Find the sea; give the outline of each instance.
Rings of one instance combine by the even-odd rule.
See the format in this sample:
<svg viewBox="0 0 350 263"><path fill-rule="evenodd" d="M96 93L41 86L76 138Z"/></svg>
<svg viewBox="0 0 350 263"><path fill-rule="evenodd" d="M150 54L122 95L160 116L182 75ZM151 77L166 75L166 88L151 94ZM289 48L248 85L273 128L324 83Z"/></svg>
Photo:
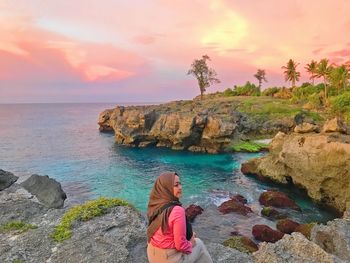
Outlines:
<svg viewBox="0 0 350 263"><path fill-rule="evenodd" d="M122 198L131 203L143 213L145 213L150 192L156 177L164 171L176 171L180 176L183 187L183 197L181 201L185 207L191 204L197 204L204 208L215 208L235 194L243 195L248 201L248 205L253 209L255 216L250 220L251 224L266 222L260 215L261 207L258 200L261 193L272 188L285 192L296 201L301 208L303 212L287 211L292 219L301 223L318 222L326 222L334 217L334 215L318 207L309 199L294 190L260 182L254 178L243 175L240 171L241 163L251 158L262 156L264 153L236 153L216 154L194 153L186 151L176 151L165 148L136 148L119 145L115 143L113 134L99 132L98 119L99 113L106 109L113 108L118 105L140 105L141 103L58 103L54 104L0 104L0 169L9 171L20 177L20 183L33 174L46 175L59 181L68 197L64 206L72 206L101 196ZM250 231L250 226L245 226L249 220L233 213L231 220L236 225L244 226L242 231Z"/></svg>

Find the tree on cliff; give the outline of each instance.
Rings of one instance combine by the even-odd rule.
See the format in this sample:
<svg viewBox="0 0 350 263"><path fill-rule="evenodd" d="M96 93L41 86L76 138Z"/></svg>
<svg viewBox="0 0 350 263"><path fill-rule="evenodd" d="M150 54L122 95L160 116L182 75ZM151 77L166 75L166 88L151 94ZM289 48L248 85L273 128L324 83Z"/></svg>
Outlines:
<svg viewBox="0 0 350 263"><path fill-rule="evenodd" d="M256 77L259 83L259 91L261 88L262 81L263 81L267 82L266 75L266 74L265 70L261 69L258 69L256 74L254 75L255 79Z"/></svg>
<svg viewBox="0 0 350 263"><path fill-rule="evenodd" d="M287 66L283 66L282 69L286 70L284 71L285 77L285 81L291 81L292 83L292 87L294 90L295 86L295 82L298 81L299 81L300 76L300 72L297 71L296 68L299 64L300 63L296 63L291 59L287 62Z"/></svg>
<svg viewBox="0 0 350 263"><path fill-rule="evenodd" d="M329 60L327 59L321 59L319 63L318 62L317 73L316 77L319 78L321 78L322 76L323 79L325 90L324 89L325 99L327 99L328 93L327 78L328 78L330 73L332 69L332 68L329 64Z"/></svg>
<svg viewBox="0 0 350 263"><path fill-rule="evenodd" d="M210 85L216 83L220 83L220 80L216 78L217 74L214 69L208 67L207 62L207 61L211 61L208 55L203 55L201 59L195 59L191 65L191 67L188 72L187 75L192 75L196 77L200 89L201 95L201 99L203 99L203 94Z"/></svg>

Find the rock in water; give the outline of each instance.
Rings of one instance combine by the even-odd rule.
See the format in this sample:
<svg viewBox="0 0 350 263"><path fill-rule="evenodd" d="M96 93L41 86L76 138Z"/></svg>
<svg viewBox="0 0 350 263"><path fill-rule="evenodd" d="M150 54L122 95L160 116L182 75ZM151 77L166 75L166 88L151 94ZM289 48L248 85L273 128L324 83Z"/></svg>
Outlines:
<svg viewBox="0 0 350 263"><path fill-rule="evenodd" d="M64 201L67 197L65 193L62 189L60 183L53 179L46 176L42 176L34 174L20 185L27 190L27 191L36 196L38 200L48 207L53 208L62 208L64 204Z"/></svg>
<svg viewBox="0 0 350 263"><path fill-rule="evenodd" d="M0 169L0 191L1 191L9 187L15 182L17 181L18 177L11 173Z"/></svg>

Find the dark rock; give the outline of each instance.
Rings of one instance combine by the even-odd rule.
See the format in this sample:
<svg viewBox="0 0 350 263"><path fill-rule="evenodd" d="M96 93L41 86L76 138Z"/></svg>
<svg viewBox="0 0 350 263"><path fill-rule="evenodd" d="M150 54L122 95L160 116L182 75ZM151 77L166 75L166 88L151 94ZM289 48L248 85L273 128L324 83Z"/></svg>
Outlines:
<svg viewBox="0 0 350 263"><path fill-rule="evenodd" d="M276 228L280 231L287 234L292 234L290 233L295 232L296 226L297 228L300 224L292 220L288 219L281 219L280 221L279 219L276 225Z"/></svg>
<svg viewBox="0 0 350 263"><path fill-rule="evenodd" d="M221 213L226 214L232 212L236 212L243 215L247 215L247 214L252 212L251 208L242 203L243 200L239 197L233 197L233 198L229 200L222 203L218 208L218 209Z"/></svg>
<svg viewBox="0 0 350 263"><path fill-rule="evenodd" d="M64 201L67 197L65 193L61 188L61 184L56 181L48 176L42 176L34 174L20 185L26 189L26 190L37 197L39 201L43 203L46 206L52 208L62 208L64 204Z"/></svg>
<svg viewBox="0 0 350 263"><path fill-rule="evenodd" d="M271 206L281 208L286 208L286 207L299 211L301 211L300 207L284 193L276 191L266 191L260 195L259 200L260 204L261 204L265 206Z"/></svg>
<svg viewBox="0 0 350 263"><path fill-rule="evenodd" d="M196 215L202 214L203 208L202 208L199 206L192 204L190 206L186 208L185 212L188 219L192 222L194 221L194 219L198 216Z"/></svg>
<svg viewBox="0 0 350 263"><path fill-rule="evenodd" d="M295 228L295 232L298 232L302 234L307 238L310 240L311 236L311 232L313 228L316 224L314 223L310 223L308 224L301 224Z"/></svg>
<svg viewBox="0 0 350 263"><path fill-rule="evenodd" d="M0 191L1 191L7 188L17 181L18 177L11 173L0 169Z"/></svg>
<svg viewBox="0 0 350 263"><path fill-rule="evenodd" d="M247 199L241 195L237 194L237 195L230 196L231 199L234 200L243 204L247 204Z"/></svg>
<svg viewBox="0 0 350 263"><path fill-rule="evenodd" d="M273 229L266 225L255 225L252 230L252 235L253 233L254 238L261 241L270 242L274 243L279 240L284 236L284 233L281 232Z"/></svg>
<svg viewBox="0 0 350 263"><path fill-rule="evenodd" d="M258 250L258 247L256 243L247 237L243 236L235 236L223 242L223 245L233 248L245 253L252 253Z"/></svg>
<svg viewBox="0 0 350 263"><path fill-rule="evenodd" d="M278 210L272 207L264 207L261 211L261 215L273 220L282 219L287 218L288 216L287 214L279 212Z"/></svg>

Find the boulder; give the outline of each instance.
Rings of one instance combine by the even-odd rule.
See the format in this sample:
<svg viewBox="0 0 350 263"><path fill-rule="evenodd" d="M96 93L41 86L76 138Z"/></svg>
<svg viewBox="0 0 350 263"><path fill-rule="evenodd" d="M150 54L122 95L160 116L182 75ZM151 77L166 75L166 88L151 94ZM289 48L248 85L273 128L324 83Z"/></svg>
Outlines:
<svg viewBox="0 0 350 263"><path fill-rule="evenodd" d="M259 200L260 204L264 205L265 206L271 206L281 208L290 208L296 210L301 211L300 207L284 193L277 191L266 191L260 195Z"/></svg>
<svg viewBox="0 0 350 263"><path fill-rule="evenodd" d="M295 230L300 224L290 219L280 219L282 220L278 220L276 226L277 230L281 231L281 232L286 234L290 234L295 231Z"/></svg>
<svg viewBox="0 0 350 263"><path fill-rule="evenodd" d="M275 243L265 243L260 244L258 252L253 253L254 261L256 263L306 263L338 263L345 262L334 256L326 252L317 245L307 240L304 236L299 233L292 233L292 235L286 235L280 240Z"/></svg>
<svg viewBox="0 0 350 263"><path fill-rule="evenodd" d="M221 213L226 214L231 212L235 212L240 214L243 215L247 215L248 213L252 213L252 209L244 204L244 201L243 203L241 198L239 198L233 197L233 198L229 200L222 203L218 208L218 209Z"/></svg>
<svg viewBox="0 0 350 263"><path fill-rule="evenodd" d="M0 170L0 191L1 191L11 186L11 185L17 181L18 177L16 176L12 173L5 171L1 169Z"/></svg>
<svg viewBox="0 0 350 263"><path fill-rule="evenodd" d="M264 207L261 211L261 215L268 218L272 220L283 219L288 217L288 215L284 213L279 212L278 210L272 207Z"/></svg>
<svg viewBox="0 0 350 263"><path fill-rule="evenodd" d="M62 189L60 183L53 179L46 176L42 176L34 174L20 185L32 194L36 196L38 200L46 206L52 208L62 208L64 204L64 201L67 197L65 193Z"/></svg>
<svg viewBox="0 0 350 263"><path fill-rule="evenodd" d="M284 235L285 234L281 232L273 229L266 225L254 225L252 229L252 234L254 237L256 239L260 241L271 242L273 243L281 239Z"/></svg>
<svg viewBox="0 0 350 263"><path fill-rule="evenodd" d="M341 120L337 118L334 118L330 120L327 120L322 129L322 132L326 133L337 132L344 133L345 135L347 131L346 127Z"/></svg>
<svg viewBox="0 0 350 263"><path fill-rule="evenodd" d="M202 214L203 208L197 205L191 204L190 206L186 208L185 212L188 219L192 222L194 221L194 220L197 216L198 215Z"/></svg>

